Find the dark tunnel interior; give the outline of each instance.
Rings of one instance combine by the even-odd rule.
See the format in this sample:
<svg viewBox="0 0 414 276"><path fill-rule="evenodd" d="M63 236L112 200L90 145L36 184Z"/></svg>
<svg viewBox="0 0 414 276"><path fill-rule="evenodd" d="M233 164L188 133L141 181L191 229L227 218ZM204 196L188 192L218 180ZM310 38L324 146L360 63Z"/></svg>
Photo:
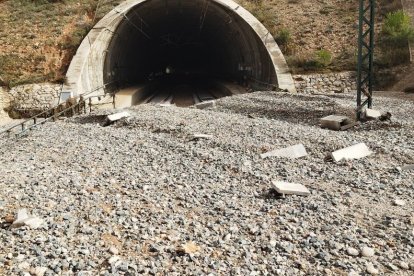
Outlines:
<svg viewBox="0 0 414 276"><path fill-rule="evenodd" d="M273 64L269 54L261 39L248 24L234 11L213 1L195 0L151 0L139 4L127 13L115 33L106 54L104 75L105 83L111 83L108 89L113 91L127 87L138 85L151 84L152 90L161 90L165 88L182 87L188 85L197 89L208 87L212 80L236 83L242 86L248 86L254 90L259 90L264 83L277 84L277 79ZM220 97L219 93L213 97Z"/></svg>

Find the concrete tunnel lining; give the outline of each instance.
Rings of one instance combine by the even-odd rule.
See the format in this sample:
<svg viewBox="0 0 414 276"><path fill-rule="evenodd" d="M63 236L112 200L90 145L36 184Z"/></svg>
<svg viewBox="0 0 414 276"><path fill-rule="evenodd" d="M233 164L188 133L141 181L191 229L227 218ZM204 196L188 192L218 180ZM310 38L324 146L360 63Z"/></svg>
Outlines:
<svg viewBox="0 0 414 276"><path fill-rule="evenodd" d="M92 92L99 94L113 92L117 89L145 81L153 74L161 71L170 65L176 70L182 72L192 71L213 78L240 82L247 78L253 88L259 89L261 83L271 83L295 93L294 84L283 55L273 38L263 25L251 14L233 1L228 0L127 0L106 15L91 31L82 43L72 61L68 70L66 91L70 91L73 96Z"/></svg>

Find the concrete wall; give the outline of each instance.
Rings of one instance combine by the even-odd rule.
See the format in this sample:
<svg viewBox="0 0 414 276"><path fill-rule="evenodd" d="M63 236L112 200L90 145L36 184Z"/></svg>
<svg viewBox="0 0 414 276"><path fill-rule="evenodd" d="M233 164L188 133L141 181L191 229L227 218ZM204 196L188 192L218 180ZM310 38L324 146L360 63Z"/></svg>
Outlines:
<svg viewBox="0 0 414 276"><path fill-rule="evenodd" d="M356 72L342 72L340 73L319 74L297 75L293 76L295 83L296 88L298 92L305 93L346 93L356 89Z"/></svg>

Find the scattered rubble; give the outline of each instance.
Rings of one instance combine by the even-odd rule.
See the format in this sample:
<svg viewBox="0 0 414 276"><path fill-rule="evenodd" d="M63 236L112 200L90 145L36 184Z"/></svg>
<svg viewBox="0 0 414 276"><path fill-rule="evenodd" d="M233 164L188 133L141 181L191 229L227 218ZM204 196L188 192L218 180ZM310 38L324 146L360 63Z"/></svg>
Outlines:
<svg viewBox="0 0 414 276"><path fill-rule="evenodd" d="M107 115L107 111L97 111L88 116L80 116L42 126L19 140L4 137L0 138L0 217L4 218L19 205L47 220L35 231L26 226L12 229L2 218L0 225L0 265L0 275L27 275L31 268L47 267L46 275L207 275L211 274L234 275L363 275L372 272L410 276L413 271L413 221L414 207L413 170L397 171L396 167L414 163L414 116L411 102L377 97L374 102L393 111L398 128L389 127L391 123L371 121L349 132L335 132L322 129L318 126L319 120L335 111L345 115L354 112L355 95L307 95L270 92L259 92L218 99L215 108L201 111L195 108L163 108L150 104L127 109L132 116L113 127L103 128L95 124ZM375 157L343 162L323 162L326 154L357 142L365 142L376 153ZM260 158L266 150L302 143L309 154L304 158ZM312 192L307 196L275 196L272 180L303 184ZM212 141L187 142L193 135L200 132L214 136ZM200 249L195 253L177 249L191 241ZM374 257L363 257L362 251L365 246L375 249ZM361 252L358 256L351 256L346 252L349 246ZM394 207L395 198L404 199L405 207ZM400 262L411 265L410 270L401 269ZM391 271L388 264L393 264L399 271Z"/></svg>
<svg viewBox="0 0 414 276"><path fill-rule="evenodd" d="M346 127L346 129L349 128L352 123L350 119L348 117L344 116L335 115L332 115L325 117L320 120L320 124L322 128L329 128L327 129L338 131L342 129L340 128Z"/></svg>
<svg viewBox="0 0 414 276"><path fill-rule="evenodd" d="M305 185L292 183L277 181L273 181L272 183L274 188L279 194L288 195L300 195L305 196L310 195L310 191L304 186Z"/></svg>
<svg viewBox="0 0 414 276"><path fill-rule="evenodd" d="M405 205L405 201L399 199L395 199L394 201L394 205L399 206L404 206Z"/></svg>
<svg viewBox="0 0 414 276"><path fill-rule="evenodd" d="M411 165L406 165L401 168L403 172L404 171L414 170L414 164L409 164Z"/></svg>
<svg viewBox="0 0 414 276"><path fill-rule="evenodd" d="M379 119L382 115L380 111L372 109L366 108L364 114L364 118L370 120L375 119Z"/></svg>
<svg viewBox="0 0 414 276"><path fill-rule="evenodd" d="M15 228L21 227L23 226L27 226L33 229L39 228L43 223L43 220L35 216L31 216L27 211L27 209L21 209L19 210L18 210L16 218L12 224L12 227Z"/></svg>
<svg viewBox="0 0 414 276"><path fill-rule="evenodd" d="M351 247L348 247L347 249L347 253L351 256L359 256L360 253L359 250L356 249Z"/></svg>
<svg viewBox="0 0 414 276"><path fill-rule="evenodd" d="M199 109L204 109L214 107L216 106L216 101L214 100L210 100L212 101L207 101L201 102L195 105L196 108Z"/></svg>
<svg viewBox="0 0 414 276"><path fill-rule="evenodd" d="M372 151L367 147L365 143L360 143L355 145L339 150L332 153L332 157L335 162L338 162L342 160L360 159L368 156L372 154Z"/></svg>
<svg viewBox="0 0 414 276"><path fill-rule="evenodd" d="M212 139L213 137L213 135L203 134L194 134L193 136L193 140L198 139Z"/></svg>
<svg viewBox="0 0 414 276"><path fill-rule="evenodd" d="M113 114L107 116L106 121L104 124L104 126L107 126L113 123L122 119L127 118L131 116L128 112L124 111L125 112L121 112Z"/></svg>
<svg viewBox="0 0 414 276"><path fill-rule="evenodd" d="M264 159L270 157L274 157L293 158L291 159L299 158L307 156L307 152L303 144L299 144L285 148L279 149L262 154L261 153L261 158Z"/></svg>
<svg viewBox="0 0 414 276"><path fill-rule="evenodd" d="M375 268L373 264L371 263L367 263L366 266L366 270L369 274L373 275L377 275L379 274L379 270Z"/></svg>
<svg viewBox="0 0 414 276"><path fill-rule="evenodd" d="M375 250L372 248L366 246L364 247L363 247L361 251L361 255L364 257L373 257L375 254Z"/></svg>
<svg viewBox="0 0 414 276"><path fill-rule="evenodd" d="M177 251L184 254L188 254L191 255L196 253L200 251L200 247L193 242L194 241L190 241L180 246Z"/></svg>

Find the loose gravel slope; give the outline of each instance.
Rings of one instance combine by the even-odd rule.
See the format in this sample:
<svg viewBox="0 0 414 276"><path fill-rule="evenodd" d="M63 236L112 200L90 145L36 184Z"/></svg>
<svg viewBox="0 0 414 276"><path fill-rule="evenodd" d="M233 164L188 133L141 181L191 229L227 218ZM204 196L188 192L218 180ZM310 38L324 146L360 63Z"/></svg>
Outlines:
<svg viewBox="0 0 414 276"><path fill-rule="evenodd" d="M393 112L393 122L370 122L347 132L336 132L320 129L317 124L320 117L335 113L352 115L354 100L350 95L292 95L270 92L258 92L219 100L217 107L208 110L142 105L129 110L133 116L108 127L100 127L105 112L79 117L57 123L50 123L19 140L3 138L0 142L0 217L11 217L22 207L46 221L39 229L13 228L2 218L0 230L0 274L13 275L39 271L48 275L133 275L140 273L155 275L325 275L355 275L375 272L398 275L412 275L414 267L414 171L402 170L403 165L414 163L414 139L413 102L382 98L376 99L376 106ZM329 152L364 141L375 153L365 159L335 163L325 158ZM293 160L278 158L260 159L260 153L302 142L309 152L308 157ZM273 180L282 180L304 184L313 192L309 197L279 196L270 187ZM213 139L191 140L194 133L212 134ZM397 206L395 200L403 201L405 205Z"/></svg>

